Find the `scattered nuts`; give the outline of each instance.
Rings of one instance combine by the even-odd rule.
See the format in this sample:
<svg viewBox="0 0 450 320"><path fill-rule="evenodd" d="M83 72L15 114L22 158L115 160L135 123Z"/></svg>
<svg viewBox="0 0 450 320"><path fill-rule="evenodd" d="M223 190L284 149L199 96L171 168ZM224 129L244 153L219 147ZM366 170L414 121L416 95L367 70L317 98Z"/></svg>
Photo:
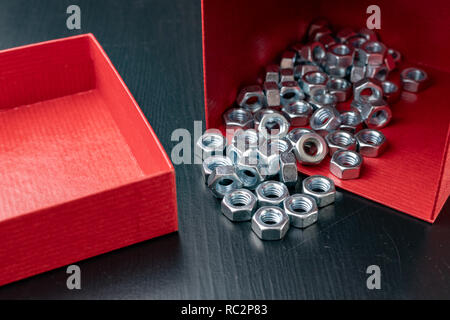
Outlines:
<svg viewBox="0 0 450 320"><path fill-rule="evenodd" d="M379 131L372 129L363 129L355 135L359 145L359 152L362 156L367 157L377 157L381 155L385 151L387 144L385 136Z"/></svg>
<svg viewBox="0 0 450 320"><path fill-rule="evenodd" d="M256 196L258 200L258 204L260 207L269 206L276 206L281 207L284 200L289 196L289 192L287 188L283 183L276 181L265 181L259 185L256 189Z"/></svg>
<svg viewBox="0 0 450 320"><path fill-rule="evenodd" d="M401 73L401 79L404 91L414 92L418 92L426 88L429 82L427 73L421 69L415 68L405 68Z"/></svg>
<svg viewBox="0 0 450 320"><path fill-rule="evenodd" d="M302 194L295 194L285 199L283 204L285 209L286 214L289 216L291 225L298 228L305 228L317 222L318 216L318 209L317 204L315 199L308 195Z"/></svg>
<svg viewBox="0 0 450 320"><path fill-rule="evenodd" d="M356 150L357 148L357 142L355 137L350 133L345 131L341 131L337 130L328 134L325 139L328 145L329 151L330 156L331 156L336 152L339 150Z"/></svg>
<svg viewBox="0 0 450 320"><path fill-rule="evenodd" d="M341 125L341 121L339 112L335 108L329 107L323 107L315 111L311 117L310 121L310 125L313 130L320 134L324 136L330 132L336 130Z"/></svg>
<svg viewBox="0 0 450 320"><path fill-rule="evenodd" d="M255 211L257 207L257 200L255 195L251 191L244 189L237 189L225 195L222 201L221 206L222 213L230 220L236 222L247 221L251 220L252 216Z"/></svg>
<svg viewBox="0 0 450 320"><path fill-rule="evenodd" d="M336 192L334 182L330 179L326 177L317 175L315 176L311 176L307 178L303 181L303 193L312 196L316 201L319 208L324 207L331 204L335 202Z"/></svg>
<svg viewBox="0 0 450 320"><path fill-rule="evenodd" d="M254 215L252 219L252 230L260 239L265 240L281 240L286 234L289 228L289 218L285 212L281 208L273 206L267 206L259 209Z"/></svg>
<svg viewBox="0 0 450 320"><path fill-rule="evenodd" d="M347 150L339 150L333 154L330 164L330 172L337 177L344 180L353 179L359 178L363 159L360 154L356 152Z"/></svg>
<svg viewBox="0 0 450 320"><path fill-rule="evenodd" d="M316 133L308 133L301 136L298 140L294 147L294 152L296 157L300 164L305 165L316 165L322 162L326 156L328 152L328 147L326 142L323 137Z"/></svg>

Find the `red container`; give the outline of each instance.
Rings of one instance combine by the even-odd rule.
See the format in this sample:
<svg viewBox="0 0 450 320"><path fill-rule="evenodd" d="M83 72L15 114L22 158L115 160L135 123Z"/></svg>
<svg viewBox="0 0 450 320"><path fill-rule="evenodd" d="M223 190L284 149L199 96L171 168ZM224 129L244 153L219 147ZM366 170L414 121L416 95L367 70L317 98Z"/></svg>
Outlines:
<svg viewBox="0 0 450 320"><path fill-rule="evenodd" d="M412 64L424 68L432 79L431 87L417 95L404 93L401 101L393 106L394 119L383 131L391 145L383 157L371 159L366 157L361 179L343 182L330 174L328 161L317 167L299 166L299 170L306 174L321 174L332 178L339 187L429 222L435 220L450 193L450 165L449 140L450 106L448 96L450 89L450 27L450 6L446 1L441 0L425 6L421 1L384 0L377 2L381 10L381 28L378 32L382 41L403 53L406 59L405 66ZM266 65L279 61L280 55L286 48L302 39L310 22L316 17L325 17L336 28L348 26L358 29L366 26L366 8L373 3L359 0L335 1L310 1L288 0L277 1L261 0L231 0L227 1L213 0L203 0L202 4L203 22L203 48L206 118L208 128L223 128L222 113L234 103L238 91L242 86L254 83Z"/></svg>
<svg viewBox="0 0 450 320"><path fill-rule="evenodd" d="M0 285L7 283L177 230L176 186L174 168L153 131L124 83L93 35L89 34L7 50L0 52Z"/></svg>

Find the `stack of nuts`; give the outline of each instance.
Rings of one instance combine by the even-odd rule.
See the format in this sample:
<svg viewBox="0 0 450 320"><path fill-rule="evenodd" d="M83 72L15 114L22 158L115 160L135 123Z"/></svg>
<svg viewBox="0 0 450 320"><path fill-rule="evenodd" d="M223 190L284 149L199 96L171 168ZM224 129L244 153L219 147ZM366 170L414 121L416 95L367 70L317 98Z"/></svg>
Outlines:
<svg viewBox="0 0 450 320"><path fill-rule="evenodd" d="M307 43L296 44L283 53L279 64L267 66L263 85L253 85L242 88L237 97L237 106L229 109L223 115L227 133L233 132L230 142L220 133L206 132L196 144L204 153L203 172L205 182L216 197L222 199L222 213L232 221L252 221L252 230L263 240L283 239L290 225L304 229L318 220L318 209L335 201L335 187L332 180L323 176L312 176L302 181L302 193L290 195L288 187L295 185L298 179L297 164L310 166L321 164L329 153L331 158L329 171L339 179L359 179L363 157L379 157L386 147L386 139L380 129L388 125L392 117L391 105L400 99L400 88L394 82L387 80L391 71L398 67L401 59L400 53L386 47L372 30L364 29L357 32L347 27L334 33L327 22L321 19L310 24ZM425 71L417 68L406 68L401 73L401 82L404 91L418 92L428 85L428 77ZM338 103L349 102L353 95L349 110L339 112L337 108Z"/></svg>

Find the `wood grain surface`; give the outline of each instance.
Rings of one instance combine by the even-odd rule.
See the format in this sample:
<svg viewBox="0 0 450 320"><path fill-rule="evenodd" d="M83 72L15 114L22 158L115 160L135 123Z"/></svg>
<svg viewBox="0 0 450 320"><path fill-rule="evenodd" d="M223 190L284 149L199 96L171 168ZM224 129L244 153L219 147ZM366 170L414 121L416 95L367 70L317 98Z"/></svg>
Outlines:
<svg viewBox="0 0 450 320"><path fill-rule="evenodd" d="M82 271L82 290L72 292L66 288L66 268L59 269L0 288L0 299L264 299L415 299L450 298L450 201L433 226L349 193L339 191L336 204L323 209L317 224L305 230L291 230L282 242L262 242L251 232L249 223L233 224L220 214L220 203L212 197L203 184L198 165L176 165L180 232L96 257L79 263ZM83 33L92 32L102 45L145 113L169 155L176 142L171 142L171 133L178 128L193 130L195 120L204 120L202 74L201 13L199 0L170 1L44 0L0 0L0 49ZM66 29L66 8L76 2L82 9L82 29L76 32ZM381 267L381 290L368 290L366 286L366 268L372 264Z"/></svg>

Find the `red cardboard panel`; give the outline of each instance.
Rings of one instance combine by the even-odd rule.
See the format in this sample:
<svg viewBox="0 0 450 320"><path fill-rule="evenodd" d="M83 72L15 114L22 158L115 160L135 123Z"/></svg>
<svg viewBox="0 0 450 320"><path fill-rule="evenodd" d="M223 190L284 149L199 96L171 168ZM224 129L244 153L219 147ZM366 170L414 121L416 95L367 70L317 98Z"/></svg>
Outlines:
<svg viewBox="0 0 450 320"><path fill-rule="evenodd" d="M450 193L449 131L450 117L447 94L450 89L450 42L442 40L450 38L450 25L448 21L450 8L445 1L441 0L426 7L419 1L386 0L377 2L381 9L382 29L378 31L382 41L403 53L407 61L405 65L417 65L425 69L433 80L431 87L419 94L404 94L401 101L393 106L394 119L388 127L383 130L391 146L382 157L375 159L366 159L361 179L350 181L342 181L329 174L327 160L319 167L298 166L300 171L307 174L323 174L333 179L339 187L429 222L433 223ZM243 86L254 83L266 65L277 62L281 53L292 44L301 41L310 22L317 17L327 18L335 28L347 26L357 29L365 26L367 17L366 8L373 3L355 0L337 1L259 0L237 1L204 0L202 4L203 22L203 45L206 119L208 128L223 128L222 113L234 103L238 90Z"/></svg>
<svg viewBox="0 0 450 320"><path fill-rule="evenodd" d="M0 195L0 285L177 230L177 216L175 175L173 167L157 138L132 96L93 35L89 34L7 50L0 52Z"/></svg>

